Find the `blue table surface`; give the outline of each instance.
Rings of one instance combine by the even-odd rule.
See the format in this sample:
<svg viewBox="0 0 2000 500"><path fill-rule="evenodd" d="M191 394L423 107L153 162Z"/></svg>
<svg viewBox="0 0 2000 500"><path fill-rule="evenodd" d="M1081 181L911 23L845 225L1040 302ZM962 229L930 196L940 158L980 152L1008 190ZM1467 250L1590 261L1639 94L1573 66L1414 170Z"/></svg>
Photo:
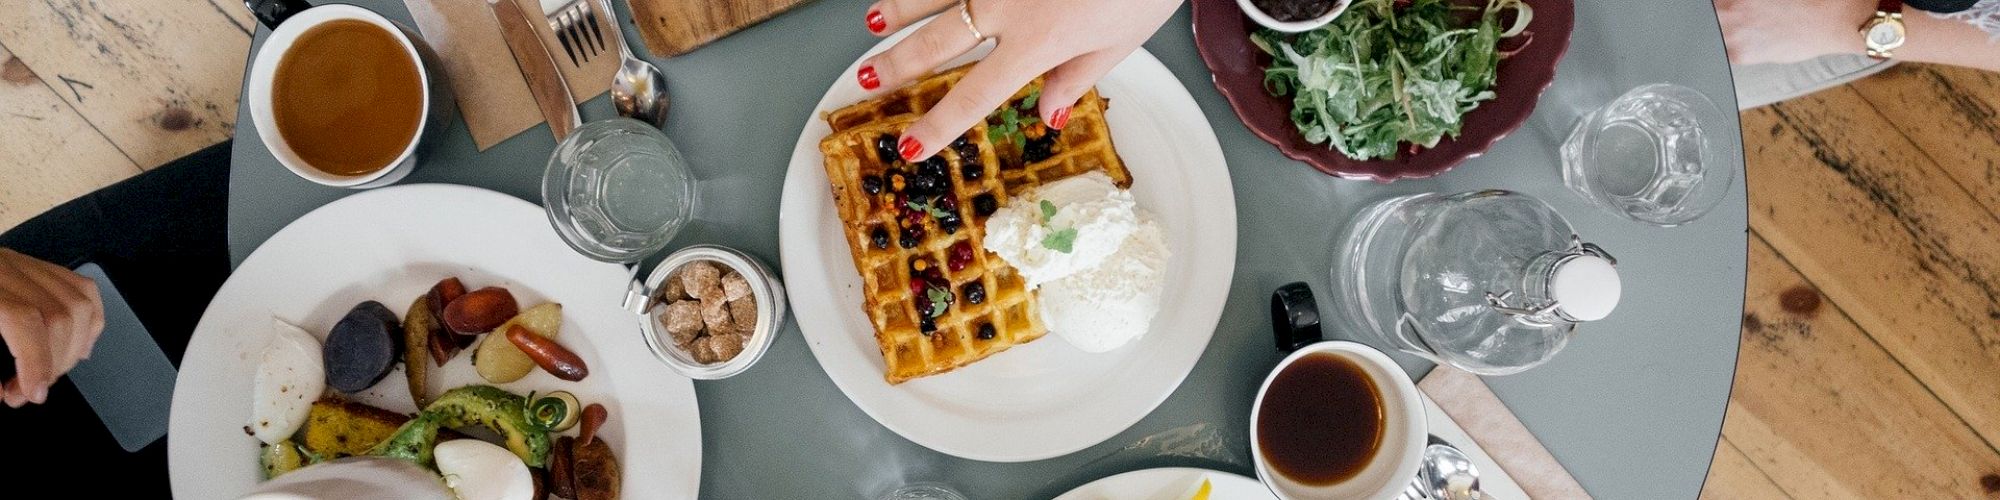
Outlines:
<svg viewBox="0 0 2000 500"><path fill-rule="evenodd" d="M696 383L703 423L702 498L825 498L871 496L908 481L941 481L975 498L1047 498L1102 476L1157 466L1199 466L1249 475L1248 406L1261 379L1280 357L1270 341L1267 295L1280 284L1303 280L1326 298L1335 235L1358 209L1371 201L1414 192L1505 188L1541 197L1565 215L1581 235L1618 254L1626 293L1615 315L1584 327L1559 357L1527 373L1487 379L1487 384L1596 498L1693 498L1703 483L1718 437L1735 365L1745 271L1747 214L1741 174L1721 207L1693 224L1666 230L1634 223L1597 210L1561 186L1556 149L1578 117L1636 85L1669 81L1701 90L1726 109L1734 109L1734 93L1715 14L1707 1L1593 0L1577 3L1572 46L1530 120L1489 152L1437 178L1381 184L1333 179L1285 157L1244 128L1214 88L1193 44L1185 6L1146 45L1190 90L1220 139L1231 172L1239 216L1237 272L1211 346L1174 395L1139 423L1102 443L1066 456L1026 463L999 464L956 459L915 445L875 423L844 397L824 374L793 323L754 370L728 380ZM777 203L793 144L817 100L854 59L877 41L861 27L867 3L859 0L815 1L686 55L656 61L667 74L674 107L665 129L690 159L703 191L697 220L671 246L708 243L732 246L778 264ZM319 187L286 173L263 146L241 105L233 154L229 217L230 249L236 263L298 216L353 191ZM539 203L539 178L554 141L542 125L480 153L460 121L424 147L424 164L403 183L446 182L480 186ZM1733 120L1712 127L1727 167L1741 169L1738 123ZM400 0L351 0L407 25L410 18ZM616 116L602 95L582 107L586 120ZM1414 376L1431 368L1414 356L1395 355ZM627 15L627 40L639 40Z"/></svg>

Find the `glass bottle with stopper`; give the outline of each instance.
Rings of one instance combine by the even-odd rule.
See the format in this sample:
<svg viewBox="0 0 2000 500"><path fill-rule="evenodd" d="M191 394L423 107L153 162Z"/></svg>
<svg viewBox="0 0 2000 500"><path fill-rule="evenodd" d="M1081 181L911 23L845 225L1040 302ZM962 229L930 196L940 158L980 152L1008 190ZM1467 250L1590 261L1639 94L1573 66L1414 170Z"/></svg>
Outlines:
<svg viewBox="0 0 2000 500"><path fill-rule="evenodd" d="M1565 220L1544 202L1523 194L1498 189L1447 195L1428 193L1393 198L1365 208L1343 237L1331 274L1341 316L1354 329L1402 350L1481 375L1514 374L1545 362L1564 347L1578 324L1607 317L1617 304L1621 289L1615 258L1597 245L1581 241Z"/></svg>

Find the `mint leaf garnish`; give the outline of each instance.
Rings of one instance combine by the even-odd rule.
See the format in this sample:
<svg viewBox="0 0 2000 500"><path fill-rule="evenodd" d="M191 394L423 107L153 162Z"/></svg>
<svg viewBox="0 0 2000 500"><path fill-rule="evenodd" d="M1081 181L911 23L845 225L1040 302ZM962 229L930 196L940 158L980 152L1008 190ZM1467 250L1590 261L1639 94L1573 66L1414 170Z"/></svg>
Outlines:
<svg viewBox="0 0 2000 500"><path fill-rule="evenodd" d="M932 318L936 318L942 316L952 302L953 298L952 294L941 288L933 287L927 289L926 295L930 300L932 305L930 310L926 313Z"/></svg>
<svg viewBox="0 0 2000 500"><path fill-rule="evenodd" d="M1049 223L1058 210L1055 204L1048 200L1042 200L1039 205L1041 210L1043 224Z"/></svg>
<svg viewBox="0 0 2000 500"><path fill-rule="evenodd" d="M1045 248L1066 254L1072 252L1074 243L1078 233L1077 229L1073 228L1068 228L1048 234L1043 240L1042 244Z"/></svg>

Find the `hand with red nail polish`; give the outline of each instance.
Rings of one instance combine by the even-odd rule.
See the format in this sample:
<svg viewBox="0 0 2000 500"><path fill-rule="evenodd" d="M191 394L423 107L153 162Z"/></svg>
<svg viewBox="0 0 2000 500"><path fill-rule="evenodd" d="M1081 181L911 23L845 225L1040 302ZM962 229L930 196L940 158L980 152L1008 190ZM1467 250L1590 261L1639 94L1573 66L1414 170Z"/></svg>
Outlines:
<svg viewBox="0 0 2000 500"><path fill-rule="evenodd" d="M57 379L87 357L104 326L103 308L95 282L67 269L0 247L0 338L14 362L16 375L0 385L0 397L10 408L45 402L49 389Z"/></svg>
<svg viewBox="0 0 2000 500"><path fill-rule="evenodd" d="M1036 76L1047 75L1038 106L1039 119L1058 130L1067 124L1069 108L1112 68L1140 46L1173 14L1183 0L971 0L969 4L977 34L996 44L992 52L972 68L936 106L905 130L898 152L912 160L928 158L978 122ZM960 2L952 0L880 0L868 9L868 30L882 37L936 14L935 20L917 29L886 51L864 60L858 79L864 90L894 88L920 79L983 42L959 15Z"/></svg>
<svg viewBox="0 0 2000 500"><path fill-rule="evenodd" d="M880 34L887 28L886 18L879 10L871 9L868 13L865 19L866 24L870 32Z"/></svg>
<svg viewBox="0 0 2000 500"><path fill-rule="evenodd" d="M876 70L873 65L863 65L857 72L857 80L863 89L872 91L880 88L880 81Z"/></svg>

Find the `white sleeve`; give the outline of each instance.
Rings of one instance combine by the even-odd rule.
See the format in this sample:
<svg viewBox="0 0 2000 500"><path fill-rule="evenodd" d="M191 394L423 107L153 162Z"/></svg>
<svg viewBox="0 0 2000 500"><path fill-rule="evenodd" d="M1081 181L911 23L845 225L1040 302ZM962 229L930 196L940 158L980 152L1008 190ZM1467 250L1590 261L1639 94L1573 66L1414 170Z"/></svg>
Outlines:
<svg viewBox="0 0 2000 500"><path fill-rule="evenodd" d="M2000 42L2000 0L1979 0L1977 3L1963 11L1945 14L1932 13L1931 15L1938 18L1964 21L1991 35L1990 41Z"/></svg>

